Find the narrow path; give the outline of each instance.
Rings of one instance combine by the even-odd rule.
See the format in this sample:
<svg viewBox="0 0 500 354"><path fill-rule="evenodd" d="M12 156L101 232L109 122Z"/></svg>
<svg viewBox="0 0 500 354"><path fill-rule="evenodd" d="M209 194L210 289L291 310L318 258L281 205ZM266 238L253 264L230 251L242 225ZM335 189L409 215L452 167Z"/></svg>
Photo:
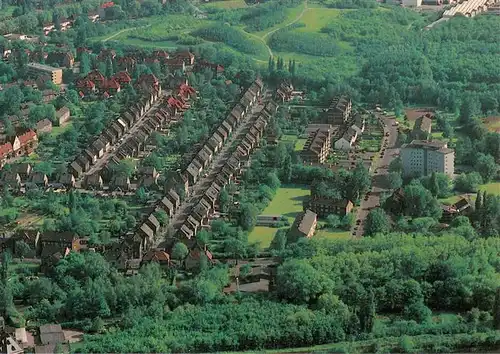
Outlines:
<svg viewBox="0 0 500 354"><path fill-rule="evenodd" d="M261 42L265 45L268 51L270 57L273 57L273 53L271 48L270 47L267 43L266 38L270 35L281 29L288 27L297 22L302 18L305 13L305 12L309 10L308 4L308 0L305 0L305 6L301 13L291 22L283 26L281 26L277 28L266 33L261 37L251 33L245 32L251 37L255 38ZM253 59L259 62L265 62L265 61L257 59Z"/></svg>
<svg viewBox="0 0 500 354"><path fill-rule="evenodd" d="M151 26L151 24L148 24L148 25L137 27L135 27L123 29L112 35L102 40L102 42L104 42L108 41L117 36L125 32L126 32L140 28L146 28Z"/></svg>
<svg viewBox="0 0 500 354"><path fill-rule="evenodd" d="M277 28L268 32L261 37L264 40L270 35L281 29L288 27L299 21L303 16L305 13L305 12L309 10L308 4L308 0L305 0L305 6L301 13L297 16L297 18L292 21L284 26L280 27Z"/></svg>

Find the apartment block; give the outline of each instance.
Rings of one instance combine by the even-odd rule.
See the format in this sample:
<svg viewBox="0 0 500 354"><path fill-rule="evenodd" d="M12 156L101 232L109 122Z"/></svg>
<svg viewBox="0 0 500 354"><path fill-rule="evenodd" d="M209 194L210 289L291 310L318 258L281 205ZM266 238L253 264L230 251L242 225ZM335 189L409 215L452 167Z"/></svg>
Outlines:
<svg viewBox="0 0 500 354"><path fill-rule="evenodd" d="M301 157L305 162L318 163L325 163L328 157L329 152L331 147L332 130L330 125L321 125L320 127L310 132L307 140L301 153Z"/></svg>
<svg viewBox="0 0 500 354"><path fill-rule="evenodd" d="M28 69L30 73L37 76L48 75L50 76L51 80L54 84L58 85L62 84L62 70L61 68L57 68L42 64L36 63L29 63L28 65Z"/></svg>
<svg viewBox="0 0 500 354"><path fill-rule="evenodd" d="M433 172L442 173L452 176L454 173L454 150L448 148L445 142L436 141L414 140L409 144L402 145L400 154L402 162L404 176L423 176L432 174Z"/></svg>

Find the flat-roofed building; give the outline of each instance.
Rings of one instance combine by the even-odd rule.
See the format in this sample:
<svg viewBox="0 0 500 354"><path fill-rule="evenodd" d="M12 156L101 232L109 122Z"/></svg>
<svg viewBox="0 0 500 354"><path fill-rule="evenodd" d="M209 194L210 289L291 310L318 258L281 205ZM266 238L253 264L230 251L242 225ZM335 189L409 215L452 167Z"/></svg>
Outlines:
<svg viewBox="0 0 500 354"><path fill-rule="evenodd" d="M432 174L434 172L439 173L443 173L450 176L454 175L454 150L448 148L446 142L436 141L414 140L409 144L402 145L400 153L403 167L403 172L404 176L424 176Z"/></svg>
<svg viewBox="0 0 500 354"><path fill-rule="evenodd" d="M40 76L43 74L47 74L51 76L51 80L54 84L58 85L62 84L62 70L61 68L57 68L42 64L36 63L29 63L28 66L28 70L33 74Z"/></svg>

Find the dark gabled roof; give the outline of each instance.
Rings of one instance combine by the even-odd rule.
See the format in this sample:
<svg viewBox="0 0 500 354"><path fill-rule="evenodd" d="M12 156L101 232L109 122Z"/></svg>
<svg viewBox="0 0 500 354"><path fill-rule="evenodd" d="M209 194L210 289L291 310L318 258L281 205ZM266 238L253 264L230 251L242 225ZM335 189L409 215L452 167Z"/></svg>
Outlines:
<svg viewBox="0 0 500 354"><path fill-rule="evenodd" d="M168 198L164 197L160 202L160 203L162 207L166 207L173 210L174 209L174 205L173 204Z"/></svg>
<svg viewBox="0 0 500 354"><path fill-rule="evenodd" d="M156 217L155 218L154 214L150 214L148 217L147 221L153 225L156 229L158 229L160 228L160 224Z"/></svg>
<svg viewBox="0 0 500 354"><path fill-rule="evenodd" d="M47 231L40 234L40 241L43 242L72 242L77 239L80 237L76 234L76 233L68 231L59 232L51 231Z"/></svg>
<svg viewBox="0 0 500 354"><path fill-rule="evenodd" d="M413 130L420 130L425 132L430 133L432 125L432 120L430 115L425 115L416 119L414 125Z"/></svg>
<svg viewBox="0 0 500 354"><path fill-rule="evenodd" d="M313 226L317 218L316 214L310 210L306 210L305 212L302 212L298 214L296 218L292 227L293 228L295 228L300 232L304 234L308 234Z"/></svg>
<svg viewBox="0 0 500 354"><path fill-rule="evenodd" d="M153 237L154 239L154 231L145 223L143 223L139 228L139 230L143 232L148 237L152 239Z"/></svg>

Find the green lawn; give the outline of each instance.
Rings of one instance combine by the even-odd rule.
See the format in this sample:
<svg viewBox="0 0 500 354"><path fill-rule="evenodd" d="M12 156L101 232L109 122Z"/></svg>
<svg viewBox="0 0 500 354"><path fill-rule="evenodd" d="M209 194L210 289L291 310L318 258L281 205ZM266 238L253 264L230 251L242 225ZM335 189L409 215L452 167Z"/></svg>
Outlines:
<svg viewBox="0 0 500 354"><path fill-rule="evenodd" d="M206 4L204 4L200 7L211 8L217 8L230 9L243 8L247 7L247 5L244 0L221 0L223 1L218 1L210 2Z"/></svg>
<svg viewBox="0 0 500 354"><path fill-rule="evenodd" d="M271 202L265 209L261 214L268 215L274 214L278 214L286 216L292 222L297 214L303 210L302 203L306 196L310 194L309 188L305 187L299 187L285 186L280 188Z"/></svg>
<svg viewBox="0 0 500 354"><path fill-rule="evenodd" d="M256 226L248 236L248 242L251 244L256 242L260 243L260 249L267 249L270 245L273 238L278 228L275 228L263 226Z"/></svg>
<svg viewBox="0 0 500 354"><path fill-rule="evenodd" d="M500 195L500 182L494 182L486 184L480 186L479 189L482 191L486 191L486 192L491 194Z"/></svg>
<svg viewBox="0 0 500 354"><path fill-rule="evenodd" d="M455 203L459 200L461 199L461 195L454 195L447 198L441 198L440 197L439 202L446 205L451 205Z"/></svg>
<svg viewBox="0 0 500 354"><path fill-rule="evenodd" d="M304 9L304 3L301 3L300 5L294 8L289 8L285 10L287 15L287 20L282 23L276 25L259 32L255 32L254 34L262 38L266 36L270 33L276 30L284 27L288 25L297 19L297 17L301 14Z"/></svg>
<svg viewBox="0 0 500 354"><path fill-rule="evenodd" d="M279 214L287 217L291 225L292 224L297 214L303 210L302 203L305 197L310 194L309 188L296 186L285 186L280 188L271 202L261 214L266 215ZM269 247L270 244L275 234L278 229L270 227L258 226L253 229L248 238L249 243L260 242L262 249Z"/></svg>
<svg viewBox="0 0 500 354"><path fill-rule="evenodd" d="M51 137L56 137L64 132L70 128L73 124L72 122L68 122L66 125L62 126L54 126L52 129L51 134L50 132Z"/></svg>
<svg viewBox="0 0 500 354"><path fill-rule="evenodd" d="M341 231L343 230L335 231L331 231L324 229L320 230L319 229L313 237L316 238L320 238L342 240L350 239L352 237L350 231Z"/></svg>
<svg viewBox="0 0 500 354"><path fill-rule="evenodd" d="M329 23L340 15L342 11L348 11L339 9L327 8L319 7L313 8L309 7L299 21L306 26L298 29L296 31L305 32L318 32Z"/></svg>

